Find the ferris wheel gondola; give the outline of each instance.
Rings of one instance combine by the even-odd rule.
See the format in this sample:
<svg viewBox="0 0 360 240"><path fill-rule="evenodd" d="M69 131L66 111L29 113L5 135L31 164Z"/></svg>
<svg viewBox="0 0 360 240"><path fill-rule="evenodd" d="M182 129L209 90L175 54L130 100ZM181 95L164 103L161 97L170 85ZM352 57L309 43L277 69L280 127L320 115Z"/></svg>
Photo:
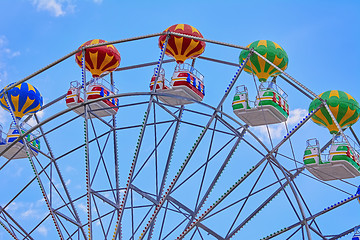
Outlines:
<svg viewBox="0 0 360 240"><path fill-rule="evenodd" d="M85 101L114 95L118 93L118 90L113 83L110 83L100 76L106 72L112 72L119 66L121 58L119 52L112 44L89 48L85 50L85 57L83 56L83 52L81 51L77 53L75 59L77 64L82 68L84 63L85 68L92 73L92 78L86 85L83 78L82 83L76 81L72 81L66 96L66 105L70 108L79 105ZM118 98L111 98L89 104L92 114L86 115L90 118L97 117L113 116L117 113L119 104ZM83 47L104 43L106 43L106 40L94 39L86 42L79 47L79 49ZM84 108L79 107L73 110L78 114L84 116Z"/></svg>
<svg viewBox="0 0 360 240"><path fill-rule="evenodd" d="M287 94L276 84L275 79L281 72L273 66L260 57L254 54L245 65L244 70L248 73L256 76L261 83L257 91L255 103L250 104L247 88L245 85L238 86L237 91L234 96L232 105L234 113L242 120L250 126L257 126L280 123L286 121L289 115L289 107L287 99ZM288 57L285 51L277 44L271 41L265 40L261 40L251 43L246 47L259 51L260 54L279 68L284 71L287 67L288 63ZM240 63L246 58L250 51L248 50L242 50L239 57ZM272 81L267 81L270 76L274 77Z"/></svg>
<svg viewBox="0 0 360 240"><path fill-rule="evenodd" d="M325 107L323 107L311 118L316 124L327 128L333 136L329 152L321 157L319 144L317 139L311 139L307 141L307 146L303 158L305 166L313 175L322 180L328 181L329 180L353 178L359 176L360 176L360 146L348 136L337 136L339 130L335 123L330 116ZM344 92L336 90L332 90L323 93L319 96L328 101L327 102L331 111L342 129L346 129L356 123L359 118L359 105L353 97ZM309 107L309 113L320 106L321 102L318 98L312 101Z"/></svg>
<svg viewBox="0 0 360 240"><path fill-rule="evenodd" d="M160 101L173 106L182 105L193 103L192 99L199 102L203 100L205 93L204 77L194 66L184 62L188 59L195 59L203 53L205 49L205 42L183 37L179 37L171 35L168 40L165 51L165 54L175 59L177 63L174 70L170 83L167 86L165 79L165 73L163 69L160 69L158 74L156 69L151 79L150 88L151 92L153 90L153 86L157 77L158 79L156 85L156 91L173 95L179 96L179 98L163 95L159 96ZM177 24L168 28L163 32L171 32L184 34L196 37L203 38L202 34L195 28L186 24ZM166 36L164 35L159 37L159 47L162 48L166 40Z"/></svg>

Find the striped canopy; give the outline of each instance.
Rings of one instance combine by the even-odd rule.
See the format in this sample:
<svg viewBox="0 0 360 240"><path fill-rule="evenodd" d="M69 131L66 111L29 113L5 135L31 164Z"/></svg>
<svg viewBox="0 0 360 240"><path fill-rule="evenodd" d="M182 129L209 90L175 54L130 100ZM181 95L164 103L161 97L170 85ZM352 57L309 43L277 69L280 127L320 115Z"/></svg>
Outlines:
<svg viewBox="0 0 360 240"><path fill-rule="evenodd" d="M191 58L195 58L199 56L204 52L206 44L203 41L195 40L183 37L179 37L171 35L171 37L169 38L165 54L172 57L179 63L183 63L186 59ZM203 38L202 34L195 28L187 24L176 24L163 31L166 32L172 32L177 33L184 34L196 37ZM159 37L159 47L162 48L166 38L166 34Z"/></svg>
<svg viewBox="0 0 360 240"><path fill-rule="evenodd" d="M267 40L258 40L248 45L247 48L253 49L259 53L283 71L287 68L288 64L288 57L286 52L279 45L274 42ZM263 82L267 80L271 76L276 76L281 74L281 72L257 55L253 54L243 69L250 74L254 74L258 77L259 81ZM250 50L242 50L239 57L240 65L248 55Z"/></svg>
<svg viewBox="0 0 360 240"><path fill-rule="evenodd" d="M43 99L39 91L35 87L30 84L25 82L18 85L13 88L7 92L7 95L12 109L16 118L20 119L27 114L31 114L35 113L40 110L43 104ZM7 111L11 111L6 101L4 89L0 92L1 96L0 99L0 103L1 107ZM9 86L14 84L14 83L7 85Z"/></svg>
<svg viewBox="0 0 360 240"><path fill-rule="evenodd" d="M120 54L116 48L110 44L108 45L91 48L86 49L85 57L85 61L86 69L91 72L93 77L99 77L102 73L114 71L119 65L121 60ZM82 47L107 42L104 40L98 39L94 39L86 42L79 47L80 50ZM75 55L75 60L78 65L82 68L82 50Z"/></svg>
<svg viewBox="0 0 360 240"><path fill-rule="evenodd" d="M337 90L331 90L323 93L318 96L327 101L326 102L337 121L342 129L344 129L352 125L358 121L360 113L359 103L350 95L345 92ZM339 131L325 107L323 107L313 115L312 120L317 124L325 127L329 130L331 134L335 134ZM309 107L309 112L316 109L322 102L318 99L314 99L311 103Z"/></svg>

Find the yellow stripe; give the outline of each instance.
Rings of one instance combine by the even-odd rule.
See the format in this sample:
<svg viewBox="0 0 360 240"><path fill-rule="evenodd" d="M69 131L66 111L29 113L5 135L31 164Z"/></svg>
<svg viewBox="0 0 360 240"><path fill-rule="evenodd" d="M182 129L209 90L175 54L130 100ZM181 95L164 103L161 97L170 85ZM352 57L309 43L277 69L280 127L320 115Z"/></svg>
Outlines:
<svg viewBox="0 0 360 240"><path fill-rule="evenodd" d="M173 82L180 81L186 81L186 78L175 78L177 79L172 79Z"/></svg>
<svg viewBox="0 0 360 240"><path fill-rule="evenodd" d="M179 29L184 30L184 24L177 24L176 28L175 29L175 30Z"/></svg>
<svg viewBox="0 0 360 240"><path fill-rule="evenodd" d="M262 46L268 47L267 46L267 41L265 40L260 40L258 43L257 47Z"/></svg>
<svg viewBox="0 0 360 240"><path fill-rule="evenodd" d="M90 92L85 93L88 95L101 93L99 92L101 91L92 91Z"/></svg>
<svg viewBox="0 0 360 240"><path fill-rule="evenodd" d="M334 96L338 98L340 98L339 94L337 90L331 90L329 97L330 98Z"/></svg>
<svg viewBox="0 0 360 240"><path fill-rule="evenodd" d="M187 59L181 55L181 50L183 42L183 38L182 37L180 38L175 37L175 45L178 53L179 54L175 56L180 60L184 61Z"/></svg>
<svg viewBox="0 0 360 240"><path fill-rule="evenodd" d="M258 77L260 77L260 75L264 78L268 79L266 78L268 77L264 77L267 75L268 75L268 74L264 72L265 67L265 63L266 63L263 59L258 56L258 59L261 71ZM266 55L262 55L266 58L267 58L267 53L264 54Z"/></svg>
<svg viewBox="0 0 360 240"><path fill-rule="evenodd" d="M342 124L350 118L356 111L356 109L352 110L348 107L347 108L347 109L346 113L339 123L341 127L342 126L343 128ZM357 121L359 117L347 123L346 124L345 126L351 125L352 124L356 122L357 122Z"/></svg>
<svg viewBox="0 0 360 240"><path fill-rule="evenodd" d="M192 29L193 34L195 32L196 33L200 33L197 29L190 25L189 25Z"/></svg>
<svg viewBox="0 0 360 240"><path fill-rule="evenodd" d="M318 157L320 155L314 154L313 155L309 155L303 157L305 158L309 158Z"/></svg>
<svg viewBox="0 0 360 240"><path fill-rule="evenodd" d="M235 101L232 103L233 105L246 102L247 101L244 100L240 101Z"/></svg>
<svg viewBox="0 0 360 240"><path fill-rule="evenodd" d="M335 106L337 107L333 107L329 105L328 105L335 118L337 119L339 111L339 105Z"/></svg>
<svg viewBox="0 0 360 240"><path fill-rule="evenodd" d="M19 94L18 96L14 97L16 96L10 96L10 102L12 102L14 106L14 109L13 110L16 117L20 117L24 116L20 113L19 112L18 106L19 100Z"/></svg>
<svg viewBox="0 0 360 240"><path fill-rule="evenodd" d="M98 41L101 39L93 39L90 44L91 45L97 44L101 41Z"/></svg>
<svg viewBox="0 0 360 240"><path fill-rule="evenodd" d="M260 100L272 100L274 98L270 97L261 97ZM258 98L257 99L258 101Z"/></svg>
<svg viewBox="0 0 360 240"><path fill-rule="evenodd" d="M283 50L281 46L274 42L272 43L275 45L276 49L281 48L279 49Z"/></svg>
<svg viewBox="0 0 360 240"><path fill-rule="evenodd" d="M346 150L345 152L333 152L329 154L331 155L346 155L347 154Z"/></svg>
<svg viewBox="0 0 360 240"><path fill-rule="evenodd" d="M104 67L110 62L111 62L114 57L115 56L109 56L107 53L105 57L105 58L102 63L99 69L103 69L103 67ZM108 69L110 69L113 67L111 66L112 67L108 67ZM113 66L115 66L117 64L115 63Z"/></svg>
<svg viewBox="0 0 360 240"><path fill-rule="evenodd" d="M347 96L349 100L354 100L355 102L355 100L352 96L345 92L344 92Z"/></svg>

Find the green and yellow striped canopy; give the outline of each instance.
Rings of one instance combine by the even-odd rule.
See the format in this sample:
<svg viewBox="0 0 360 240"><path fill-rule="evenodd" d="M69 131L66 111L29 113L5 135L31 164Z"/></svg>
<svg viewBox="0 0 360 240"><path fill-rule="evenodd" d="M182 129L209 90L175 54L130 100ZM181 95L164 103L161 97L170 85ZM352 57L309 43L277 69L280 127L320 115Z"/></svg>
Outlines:
<svg viewBox="0 0 360 240"><path fill-rule="evenodd" d="M323 93L318 96L325 100L334 116L342 129L344 129L352 125L358 121L360 113L359 103L350 95L345 92L336 90L331 90ZM328 128L331 134L335 134L339 131L325 107L323 107L313 115L312 120L317 124ZM318 99L314 99L311 103L309 107L309 112L315 110L322 102Z"/></svg>
<svg viewBox="0 0 360 240"><path fill-rule="evenodd" d="M283 71L287 68L288 64L288 58L287 54L283 49L283 48L274 42L267 40L258 40L248 45L247 48L252 48L278 67ZM248 62L244 68L245 71L251 74L254 73L258 77L259 81L263 82L267 80L271 76L276 76L282 73L279 71L264 60L255 54L253 54ZM249 52L248 50L242 50L239 57L240 65L247 56L248 56Z"/></svg>

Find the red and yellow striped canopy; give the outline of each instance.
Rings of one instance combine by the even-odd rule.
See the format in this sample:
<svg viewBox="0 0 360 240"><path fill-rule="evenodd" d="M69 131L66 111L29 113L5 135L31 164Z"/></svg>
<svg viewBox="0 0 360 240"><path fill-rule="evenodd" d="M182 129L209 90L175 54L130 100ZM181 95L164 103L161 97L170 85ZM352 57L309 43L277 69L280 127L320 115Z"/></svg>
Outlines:
<svg viewBox="0 0 360 240"><path fill-rule="evenodd" d="M191 58L195 58L199 56L204 52L206 44L203 41L195 40L183 37L179 37L171 35L171 37L169 38L165 54L172 57L179 63L183 63L186 59ZM187 24L176 24L163 31L166 32L172 32L177 33L184 34L196 37L203 38L202 34L195 28ZM159 47L162 48L166 38L166 34L159 37Z"/></svg>
<svg viewBox="0 0 360 240"><path fill-rule="evenodd" d="M93 77L99 77L102 73L114 71L119 65L121 60L120 53L112 44L108 45L91 48L86 49L85 58L86 69L91 72ZM97 44L107 42L104 40L98 39L94 39L86 42L79 47L80 50L82 47ZM82 50L75 55L76 63L82 68Z"/></svg>

